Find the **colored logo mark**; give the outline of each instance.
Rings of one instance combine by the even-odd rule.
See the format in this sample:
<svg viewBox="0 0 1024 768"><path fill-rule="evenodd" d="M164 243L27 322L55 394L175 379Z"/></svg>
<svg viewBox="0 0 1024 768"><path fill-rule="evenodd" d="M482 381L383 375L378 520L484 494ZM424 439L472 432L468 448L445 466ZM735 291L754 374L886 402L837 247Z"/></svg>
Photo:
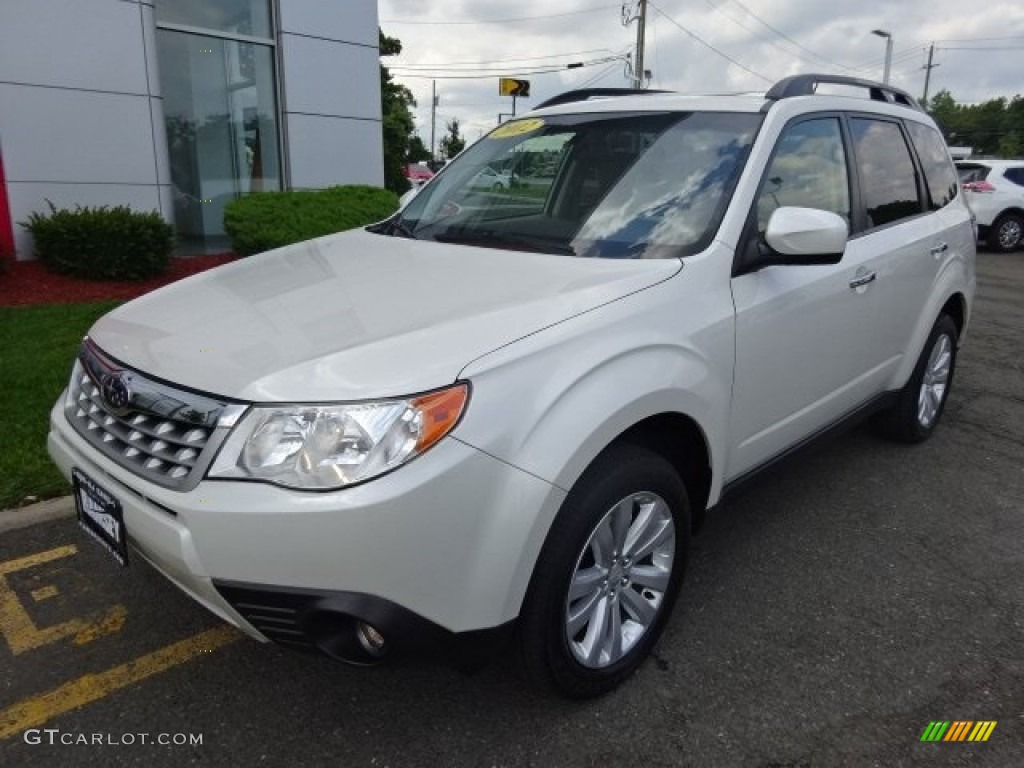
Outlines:
<svg viewBox="0 0 1024 768"><path fill-rule="evenodd" d="M988 740L997 724L997 721L933 721L928 724L920 738L920 742L937 742L941 741L952 742L983 742Z"/></svg>

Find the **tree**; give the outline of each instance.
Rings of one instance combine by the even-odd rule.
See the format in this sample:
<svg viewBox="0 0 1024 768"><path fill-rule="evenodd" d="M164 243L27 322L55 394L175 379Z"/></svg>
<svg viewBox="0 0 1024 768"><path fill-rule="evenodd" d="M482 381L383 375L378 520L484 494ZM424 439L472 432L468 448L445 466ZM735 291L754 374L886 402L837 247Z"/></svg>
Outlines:
<svg viewBox="0 0 1024 768"><path fill-rule="evenodd" d="M408 151L408 160L413 163L430 160L431 159L430 152L418 134L414 134L409 138Z"/></svg>
<svg viewBox="0 0 1024 768"><path fill-rule="evenodd" d="M1023 151L1022 140L1024 133L1024 97L1018 95L1009 101L1002 97L991 99L979 104L958 104L948 90L941 90L931 99L927 108L942 130L949 144L971 147L975 155L1017 156Z"/></svg>
<svg viewBox="0 0 1024 768"><path fill-rule="evenodd" d="M447 134L440 140L440 148L441 154L450 159L462 151L466 144L465 140L460 134L460 125L457 118L453 118L446 124Z"/></svg>
<svg viewBox="0 0 1024 768"><path fill-rule="evenodd" d="M393 81L388 69L382 63L380 70L382 115L383 156L385 183L386 188L398 194L404 193L410 186L403 173L404 166L409 161L410 139L414 134L414 124L411 108L417 104L409 89ZM400 40L386 36L379 29L379 48L381 57L397 55L401 53L402 47Z"/></svg>

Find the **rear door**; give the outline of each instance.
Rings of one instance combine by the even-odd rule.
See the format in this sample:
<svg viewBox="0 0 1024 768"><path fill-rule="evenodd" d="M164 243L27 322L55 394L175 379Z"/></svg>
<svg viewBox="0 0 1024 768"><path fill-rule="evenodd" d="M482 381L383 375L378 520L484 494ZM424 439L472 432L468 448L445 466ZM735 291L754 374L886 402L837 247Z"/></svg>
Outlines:
<svg viewBox="0 0 1024 768"><path fill-rule="evenodd" d="M888 387L907 350L909 340L933 289L939 269L950 253L950 243L940 241L940 219L933 210L907 134L901 121L877 115L858 115L850 118L850 128L861 192L859 211L863 229L849 246L870 255L871 273L876 276L871 288L876 297L870 333L878 367L875 372L880 388ZM955 188L955 178L946 181Z"/></svg>
<svg viewBox="0 0 1024 768"><path fill-rule="evenodd" d="M806 266L776 265L737 275L732 281L736 318L736 358L730 429L731 452L726 472L727 480L738 477L843 416L879 390L883 360L876 339L879 324L875 285L882 249L892 247L885 235L885 246L869 238L853 236L839 264ZM771 213L780 206L798 206L827 210L842 216L856 232L854 167L841 115L817 115L791 123L783 131L763 177L752 217L756 222L744 248L761 241Z"/></svg>

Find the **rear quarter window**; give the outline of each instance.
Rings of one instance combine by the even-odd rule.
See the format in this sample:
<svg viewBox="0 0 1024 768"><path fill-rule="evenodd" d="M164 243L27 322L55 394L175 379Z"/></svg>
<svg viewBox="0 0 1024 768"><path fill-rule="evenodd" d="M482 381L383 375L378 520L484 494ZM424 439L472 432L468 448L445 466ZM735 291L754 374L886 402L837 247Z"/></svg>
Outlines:
<svg viewBox="0 0 1024 768"><path fill-rule="evenodd" d="M1009 181L1017 186L1024 187L1024 165L1017 167L1012 167L1005 170L1004 177Z"/></svg>
<svg viewBox="0 0 1024 768"><path fill-rule="evenodd" d="M928 125L907 121L907 127L922 167L929 195L930 208L935 211L945 206L957 196L958 177L950 158L944 141L939 133Z"/></svg>

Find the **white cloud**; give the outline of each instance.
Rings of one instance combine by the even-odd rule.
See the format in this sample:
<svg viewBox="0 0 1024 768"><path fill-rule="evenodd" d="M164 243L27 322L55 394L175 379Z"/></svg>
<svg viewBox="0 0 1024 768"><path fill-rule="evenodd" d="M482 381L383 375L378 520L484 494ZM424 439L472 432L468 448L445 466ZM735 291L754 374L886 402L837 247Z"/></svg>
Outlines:
<svg viewBox="0 0 1024 768"><path fill-rule="evenodd" d="M929 93L947 88L960 103L1024 94L1024 2L1001 0L975 6L958 0L863 0L855 6L809 0L660 0L649 6L645 67L653 71L652 87L688 92L763 91L776 79L800 72L831 72L881 80L886 42L870 32L875 28L891 31L894 42L892 83L920 98L923 89L928 45L937 43ZM636 26L623 27L619 6L605 0L521 0L514 4L499 0L379 0L382 31L403 41L402 56L384 61L418 99L417 122L424 141L430 141L430 66L452 67L436 75L474 74L486 67L486 79L438 79L437 135L440 140L446 120L457 116L470 140L496 125L498 113L511 111L511 98L498 96L498 75L530 79L532 98L518 100L519 113L562 91L588 84L613 87L628 86L622 62L542 74L528 72L543 66L595 60L633 49ZM392 22L471 21L549 16L509 23L413 24ZM752 74L693 39L678 24L757 74ZM489 62L476 67L455 62Z"/></svg>

